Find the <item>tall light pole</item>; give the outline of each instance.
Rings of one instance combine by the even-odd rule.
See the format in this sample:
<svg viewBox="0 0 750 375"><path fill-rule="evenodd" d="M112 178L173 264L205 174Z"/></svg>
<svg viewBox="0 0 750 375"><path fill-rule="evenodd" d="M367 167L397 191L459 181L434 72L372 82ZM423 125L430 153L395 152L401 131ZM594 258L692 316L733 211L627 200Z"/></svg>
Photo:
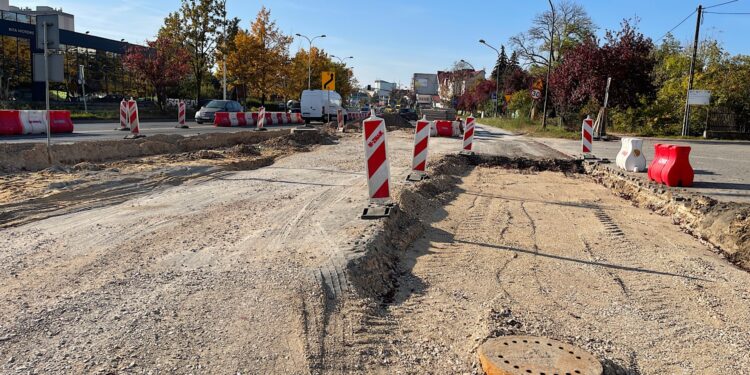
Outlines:
<svg viewBox="0 0 750 375"><path fill-rule="evenodd" d="M337 59L338 59L343 66L345 60L349 59L353 59L355 57L351 56L345 57L340 57L333 55L330 56Z"/></svg>
<svg viewBox="0 0 750 375"><path fill-rule="evenodd" d="M498 117L498 110L497 110L499 98L498 89L499 91L499 81L500 71L501 70L497 69L496 76L496 82L495 109L494 113L495 117ZM497 55L499 60L501 55L499 51L494 47L486 43L485 39L480 39L479 42L480 43L490 48L495 51Z"/></svg>
<svg viewBox="0 0 750 375"><path fill-rule="evenodd" d="M475 67L470 63L467 61L463 59L462 59L459 61L465 64L469 65L469 68L470 66L472 70L476 71Z"/></svg>
<svg viewBox="0 0 750 375"><path fill-rule="evenodd" d="M226 57L227 51L226 49L227 41L226 26L227 28L226 19L226 0L223 0L223 35L224 33L223 42L223 48L224 50L222 54L223 70L223 100L227 100L227 76Z"/></svg>
<svg viewBox="0 0 750 375"><path fill-rule="evenodd" d="M318 38L323 38L327 36L324 34L310 38L308 36L298 33L294 34L299 37L305 38L309 43L308 58L308 90L312 89L311 88L311 69L312 49L312 44L314 40Z"/></svg>
<svg viewBox="0 0 750 375"><path fill-rule="evenodd" d="M542 128L546 130L547 120L547 107L548 99L549 83L549 79L551 71L551 66L553 57L554 43L555 19L555 12L554 7L551 0L548 0L549 4L551 8L552 21L550 39L550 43L547 74L546 75L545 90L545 94L543 108L543 121Z"/></svg>

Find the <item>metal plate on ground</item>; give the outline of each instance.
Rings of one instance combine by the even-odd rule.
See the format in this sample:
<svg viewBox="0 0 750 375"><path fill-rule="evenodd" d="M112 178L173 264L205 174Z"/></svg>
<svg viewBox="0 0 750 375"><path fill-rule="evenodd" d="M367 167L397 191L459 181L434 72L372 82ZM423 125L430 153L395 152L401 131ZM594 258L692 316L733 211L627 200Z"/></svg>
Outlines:
<svg viewBox="0 0 750 375"><path fill-rule="evenodd" d="M292 128L291 131L292 134L296 133L311 132L317 132L319 131L315 128L311 127L299 127L295 128Z"/></svg>
<svg viewBox="0 0 750 375"><path fill-rule="evenodd" d="M592 355L575 346L558 341L542 337L524 336L505 336L488 340L479 349L479 355L483 370L489 375L523 375L527 374L542 375L601 375L603 371L601 363Z"/></svg>
<svg viewBox="0 0 750 375"><path fill-rule="evenodd" d="M413 182L417 182L421 181L425 179L429 179L429 176L425 174L419 173L411 173L407 176L406 181Z"/></svg>
<svg viewBox="0 0 750 375"><path fill-rule="evenodd" d="M388 217L390 216L392 212L393 206L389 205L371 205L364 209L360 219L376 219Z"/></svg>

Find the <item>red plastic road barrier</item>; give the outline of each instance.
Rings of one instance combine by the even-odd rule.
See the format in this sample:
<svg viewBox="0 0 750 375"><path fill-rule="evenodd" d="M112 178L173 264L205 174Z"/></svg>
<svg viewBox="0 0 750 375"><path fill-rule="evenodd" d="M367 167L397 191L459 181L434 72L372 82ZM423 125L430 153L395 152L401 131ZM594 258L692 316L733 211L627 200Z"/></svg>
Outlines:
<svg viewBox="0 0 750 375"><path fill-rule="evenodd" d="M389 188L389 163L387 157L386 134L386 128L384 120L374 115L363 122L363 133L366 163L366 170L368 178L368 183L369 197L371 202L383 202L388 201L390 197Z"/></svg>
<svg viewBox="0 0 750 375"><path fill-rule="evenodd" d="M654 158L649 166L648 171L648 178L652 181L654 181L658 183L662 183L661 174L662 176L662 171L668 160L668 155L667 148L671 145L659 144L654 145L655 154Z"/></svg>
<svg viewBox="0 0 750 375"><path fill-rule="evenodd" d="M74 130L74 125L72 121L70 112L66 110L50 110L49 112L50 130L52 134L63 133L72 133Z"/></svg>
<svg viewBox="0 0 750 375"><path fill-rule="evenodd" d="M227 127L231 126L231 124L229 118L229 113L227 112L217 112L215 113L214 122L214 126L217 127Z"/></svg>
<svg viewBox="0 0 750 375"><path fill-rule="evenodd" d="M690 164L689 155L692 147L686 146L680 146L674 145L667 148L668 155L668 159L661 172L661 181L668 186L673 187L679 186L684 187L688 187L692 186L694 178L694 170Z"/></svg>
<svg viewBox="0 0 750 375"><path fill-rule="evenodd" d="M23 134L23 126L20 119L20 115L18 110L0 110L0 135L19 135Z"/></svg>
<svg viewBox="0 0 750 375"><path fill-rule="evenodd" d="M438 136L443 137L452 137L454 132L453 131L453 121L445 120L436 120L435 122Z"/></svg>

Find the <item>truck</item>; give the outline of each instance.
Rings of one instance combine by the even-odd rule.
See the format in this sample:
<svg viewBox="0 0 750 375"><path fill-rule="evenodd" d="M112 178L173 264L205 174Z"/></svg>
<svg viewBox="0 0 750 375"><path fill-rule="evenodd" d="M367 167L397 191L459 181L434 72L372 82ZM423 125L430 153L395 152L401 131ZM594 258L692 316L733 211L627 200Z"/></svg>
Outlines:
<svg viewBox="0 0 750 375"><path fill-rule="evenodd" d="M303 90L300 101L301 113L306 124L312 121L322 121L327 122L335 118L339 109L343 111L344 117L347 114L346 109L342 107L342 98L337 92L330 90Z"/></svg>

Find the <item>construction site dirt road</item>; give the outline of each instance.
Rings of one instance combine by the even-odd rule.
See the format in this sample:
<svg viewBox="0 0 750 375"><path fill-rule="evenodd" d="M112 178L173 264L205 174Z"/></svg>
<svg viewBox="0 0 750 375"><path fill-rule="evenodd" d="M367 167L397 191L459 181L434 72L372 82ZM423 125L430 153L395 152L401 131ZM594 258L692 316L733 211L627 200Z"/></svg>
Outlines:
<svg viewBox="0 0 750 375"><path fill-rule="evenodd" d="M162 157L142 176L144 180L121 192L119 198L44 215L14 216L0 232L0 373L88 373L395 374L400 373L479 374L477 347L489 338L514 334L543 335L580 346L596 356L609 374L744 373L750 366L750 276L662 216L633 206L583 174L562 154L532 140L478 128L477 152L503 157L484 163L456 156L461 140L436 138L430 144L431 179L415 184L404 183L410 163L412 136L407 130L387 134L394 196L401 209L393 218L371 222L358 219L367 202L361 134L346 134L333 144L293 150L247 168L230 168L180 179L158 172L158 168L173 168L174 159ZM190 161L188 171L202 171L214 166L208 157ZM517 157L527 161L506 169ZM163 183L147 184L154 177Z"/></svg>

